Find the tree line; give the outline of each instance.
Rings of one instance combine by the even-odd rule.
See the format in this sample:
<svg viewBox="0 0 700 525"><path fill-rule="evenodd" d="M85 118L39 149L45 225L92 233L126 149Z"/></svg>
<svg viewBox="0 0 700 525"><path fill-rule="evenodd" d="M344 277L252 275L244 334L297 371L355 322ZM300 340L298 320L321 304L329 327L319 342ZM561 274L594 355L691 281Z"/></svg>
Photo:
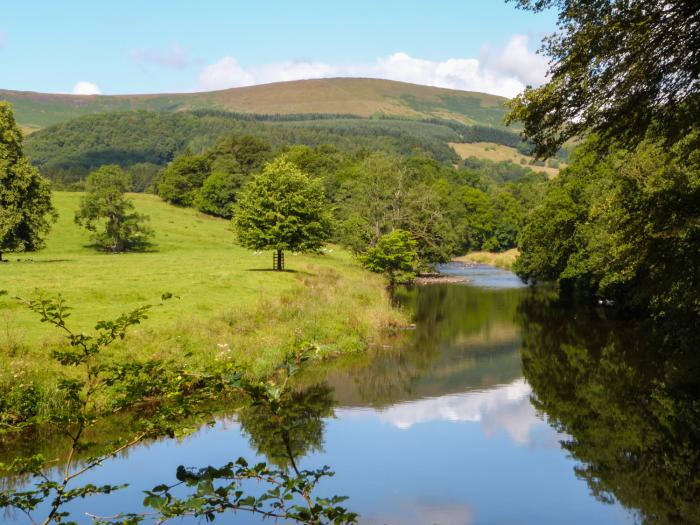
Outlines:
<svg viewBox="0 0 700 525"><path fill-rule="evenodd" d="M285 160L322 186L324 198L332 212L333 226L328 237L360 255L377 246L383 236L398 230L408 232L412 239L417 267L425 268L470 250L504 250L514 247L520 227L528 211L543 194L547 178L526 168L508 163L486 163L476 168L447 166L425 156L405 156L379 151L355 154L327 145L314 148L297 144L274 150L270 143L250 135L223 137L216 146L200 155L186 152L175 158L159 175L155 184L157 193L166 201L176 205L195 207L203 212L235 220L238 197L258 173Z"/></svg>
<svg viewBox="0 0 700 525"><path fill-rule="evenodd" d="M88 173L106 164L117 164L134 172L134 187L136 191L146 191L155 173L176 156L188 149L200 153L216 144L221 136L233 134L251 134L269 142L276 148L289 144L303 144L312 147L329 144L345 151L381 150L406 155L420 153L445 163L458 163L459 159L450 146L449 142L491 142L517 148L526 155L532 146L521 139L517 133L500 127L464 124L442 119L363 118L349 115L258 115L209 110L194 110L178 113L141 111L119 112L85 116L38 131L27 138L26 145L28 155L44 175L53 181L54 187L68 189L82 189Z"/></svg>
<svg viewBox="0 0 700 525"><path fill-rule="evenodd" d="M544 42L543 51L550 59L550 81L538 88L529 88L511 102L510 122L523 122L525 134L540 157L550 156L566 141L574 138L583 144L575 151L572 163L548 187L544 197L525 222L518 241L521 254L514 266L519 275L531 281L557 281L562 291L578 293L666 321L675 320L688 327L697 327L700 314L700 165L700 36L700 3L681 0L665 2L588 2L581 0L512 0L521 8L538 12L551 7L559 10L558 30Z"/></svg>

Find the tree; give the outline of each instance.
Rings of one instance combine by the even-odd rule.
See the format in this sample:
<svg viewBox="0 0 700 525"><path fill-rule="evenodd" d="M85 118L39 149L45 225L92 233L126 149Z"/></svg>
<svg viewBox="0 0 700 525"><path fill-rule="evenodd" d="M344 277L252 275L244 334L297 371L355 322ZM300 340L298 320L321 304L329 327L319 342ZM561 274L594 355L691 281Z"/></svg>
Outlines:
<svg viewBox="0 0 700 525"><path fill-rule="evenodd" d="M108 251L115 252L142 250L149 245L148 238L153 234L152 230L143 224L149 218L145 215L139 214L134 211L134 205L132 200L125 198L124 193L130 189L130 176L116 165L107 165L91 173L86 182L87 193L81 200L80 207L75 216L75 222L94 233L93 239L96 245ZM98 226L104 219L104 230L98 233Z"/></svg>
<svg viewBox="0 0 700 525"><path fill-rule="evenodd" d="M493 213L491 200L488 194L478 189L469 187L463 187L460 193L461 200L463 204L462 217L460 228L463 246L467 250L471 250L490 249L489 241L493 233Z"/></svg>
<svg viewBox="0 0 700 525"><path fill-rule="evenodd" d="M258 171L269 158L272 148L269 142L262 138L250 135L232 135L221 139L209 154L212 170L233 173L241 172L247 176L254 172Z"/></svg>
<svg viewBox="0 0 700 525"><path fill-rule="evenodd" d="M658 318L687 318L689 325L694 325L700 312L700 301L695 291L700 285L700 255L697 248L700 237L700 227L697 220L700 195L700 161L691 159L680 159L675 147L669 151L659 143L644 142L632 152L613 147L608 155L601 159L595 137L591 137L575 153L572 164L552 181L543 202L531 214L519 237L520 256L514 266L516 273L531 280L556 280L567 287L616 301L620 305L651 313Z"/></svg>
<svg viewBox="0 0 700 525"><path fill-rule="evenodd" d="M204 182L197 195L194 202L195 206L201 211L209 214L230 219L233 213L233 207L237 193L242 185L242 175L222 172L214 172Z"/></svg>
<svg viewBox="0 0 700 525"><path fill-rule="evenodd" d="M373 272L386 274L391 286L399 283L411 282L417 275L418 259L416 251L417 244L410 232L403 230L396 230L381 237L376 246L370 248L359 258L366 268Z"/></svg>
<svg viewBox="0 0 700 525"><path fill-rule="evenodd" d="M51 193L48 181L40 175L25 156L22 145L22 133L16 124L11 106L6 102L0 102L0 261L2 261L2 253L9 251L34 251L44 246L44 239L57 215L51 203Z"/></svg>
<svg viewBox="0 0 700 525"><path fill-rule="evenodd" d="M210 173L211 163L206 157L193 155L188 152L177 157L164 169L158 189L158 195L165 200L173 204L184 206L191 206L196 198L197 193Z"/></svg>
<svg viewBox="0 0 700 525"><path fill-rule="evenodd" d="M330 236L332 227L332 216L326 201L322 184L318 179L311 179L283 156L265 165L261 174L256 175L240 192L234 210L233 224L240 244L247 248L257 250L275 250L277 256L275 269L279 271L283 270L283 250L290 250L304 252L318 252Z"/></svg>
<svg viewBox="0 0 700 525"><path fill-rule="evenodd" d="M700 120L700 4L695 0L650 1L646 0L609 0L593 2L586 0L510 0L521 8L536 11L552 8L559 8L558 32L545 39L543 51L550 59L549 82L536 89L528 89L512 101L509 121L523 121L525 136L533 141L537 156L551 156L567 139L595 132L605 138L613 137L628 147L638 144L650 132L672 142L687 134Z"/></svg>
<svg viewBox="0 0 700 525"><path fill-rule="evenodd" d="M456 242L453 230L443 211L446 206L445 192L440 191L440 165L430 159L420 157L409 159L378 152L367 156L355 169L353 175L344 182L339 193L340 213L343 220L342 240L356 252L361 253L371 246L375 246L382 236L397 229L409 231L416 242L416 249L421 265L428 266L448 260L455 248Z"/></svg>

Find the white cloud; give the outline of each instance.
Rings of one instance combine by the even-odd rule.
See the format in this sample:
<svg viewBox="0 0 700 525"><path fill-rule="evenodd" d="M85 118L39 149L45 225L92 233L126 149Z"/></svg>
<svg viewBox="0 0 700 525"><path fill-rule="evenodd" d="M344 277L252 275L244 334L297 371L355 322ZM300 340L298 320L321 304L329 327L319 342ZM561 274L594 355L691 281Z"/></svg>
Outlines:
<svg viewBox="0 0 700 525"><path fill-rule="evenodd" d="M98 95L102 94L100 89L98 85L94 83L86 81L79 81L74 85L72 90L72 94L77 95Z"/></svg>
<svg viewBox="0 0 700 525"><path fill-rule="evenodd" d="M174 43L169 48L164 50L154 49L137 48L130 50L129 54L132 59L137 62L155 64L163 67L175 69L184 69L193 62L190 58L188 52L178 43Z"/></svg>
<svg viewBox="0 0 700 525"><path fill-rule="evenodd" d="M382 78L455 89L479 91L511 97L521 92L527 84L538 85L546 79L547 62L544 58L528 50L528 38L523 35L514 35L503 49L496 50L488 46L483 49L479 58L452 58L442 61L433 61L414 57L402 52L379 58L372 64L357 64L335 65L314 61L289 61L248 68L244 68L234 57L228 56L203 68L199 76L199 85L205 89L220 89L289 80L337 77L345 76Z"/></svg>
<svg viewBox="0 0 700 525"><path fill-rule="evenodd" d="M482 49L481 59L487 69L497 71L503 74L512 76L529 85L539 85L545 81L548 68L548 60L541 55L530 52L528 48L528 37L524 35L515 35L510 39L505 48L499 51L487 45Z"/></svg>
<svg viewBox="0 0 700 525"><path fill-rule="evenodd" d="M531 388L522 378L513 382L487 390L424 399L408 403L397 404L378 413L379 419L401 429L408 429L415 425L433 421L472 422L481 424L484 432L488 437L494 435L500 430L504 430L517 445L532 445L532 430L536 427L545 425L544 421L540 419L530 402Z"/></svg>
<svg viewBox="0 0 700 525"><path fill-rule="evenodd" d="M221 89L233 87L239 87L249 85L257 84L252 74L248 72L239 64L237 60L231 57L224 57L216 63L206 66L199 75L199 81L202 86L207 89Z"/></svg>

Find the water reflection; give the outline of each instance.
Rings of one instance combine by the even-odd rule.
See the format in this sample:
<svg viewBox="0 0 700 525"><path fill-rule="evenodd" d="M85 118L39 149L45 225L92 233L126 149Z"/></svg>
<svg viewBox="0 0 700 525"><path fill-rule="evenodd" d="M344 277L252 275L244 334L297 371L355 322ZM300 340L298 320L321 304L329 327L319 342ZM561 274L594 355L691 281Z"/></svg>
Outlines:
<svg viewBox="0 0 700 525"><path fill-rule="evenodd" d="M700 523L700 359L697 333L684 326L670 333L644 323L627 320L606 319L603 312L577 310L557 302L540 297L526 299L518 308L523 337L522 359L524 376L532 386L536 408L547 414L552 425L571 436L561 444L581 464L576 467L576 475L587 482L593 494L603 502L617 500L627 507L638 510L642 521L652 523Z"/></svg>
<svg viewBox="0 0 700 525"><path fill-rule="evenodd" d="M332 389L327 384L319 384L300 390L292 390L283 393L279 400L259 402L241 410L237 416L243 430L250 437L250 445L257 453L266 457L268 462L282 468L293 468L296 472L298 460L313 451L318 452L322 451L324 429L325 427L324 419L333 415Z"/></svg>
<svg viewBox="0 0 700 525"><path fill-rule="evenodd" d="M482 390L510 383L521 377L519 353L520 338L515 321L517 306L526 291L521 289L485 290L477 287L453 285L432 285L423 287L397 289L397 298L413 315L416 327L391 348L384 348L356 359L354 363L328 376L329 383L334 387L336 399L341 406L367 406L382 407L405 401L463 393L470 390Z"/></svg>
<svg viewBox="0 0 700 525"><path fill-rule="evenodd" d="M652 523L699 523L700 509L700 394L696 351L687 332L675 338L628 320L606 318L607 310L592 312L560 304L543 292L505 285L511 277L481 268L463 270L455 266L448 271L472 271L473 285L436 285L398 291L398 299L414 316L416 327L385 347L319 368L272 404L258 403L180 443L165 441L134 450L134 455L111 461L93 482L148 473L149 478L108 503L99 500L106 512L121 510L141 497L140 490L163 480L185 456L194 465L217 464L239 455L261 458L282 468L315 468L328 463L337 474L322 487L322 493L350 495L348 506L362 515L362 523L443 523L622 523L634 518ZM42 442L34 441L26 447L42 452Z"/></svg>
<svg viewBox="0 0 700 525"><path fill-rule="evenodd" d="M489 390L424 399L410 403L399 403L380 412L379 417L381 421L387 422L401 429L407 429L417 424L439 421L464 422L477 422L482 424L482 429L487 436L492 436L502 429L517 444L531 444L531 428L544 423L530 403L531 387L521 379L507 385L500 386Z"/></svg>

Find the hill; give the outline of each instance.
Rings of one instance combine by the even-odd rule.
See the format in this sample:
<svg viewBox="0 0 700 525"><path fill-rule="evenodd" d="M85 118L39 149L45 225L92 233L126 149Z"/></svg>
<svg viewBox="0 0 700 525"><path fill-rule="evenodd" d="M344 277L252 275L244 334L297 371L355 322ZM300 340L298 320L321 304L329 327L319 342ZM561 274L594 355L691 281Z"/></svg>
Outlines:
<svg viewBox="0 0 700 525"><path fill-rule="evenodd" d="M263 139L275 149L294 144L313 146L328 144L347 152L374 151L379 150L404 154L420 153L444 162L456 163L460 160L448 143L464 141L463 133L446 124L411 120L379 119L325 115L304 115L277 117L237 114L205 110L172 113L139 111L89 115L51 126L30 135L25 142L27 154L46 176L57 182L70 183L85 177L91 170L101 165L115 163L127 168L139 164L155 168L165 165L178 153L186 149L199 153L213 146L222 136L234 134L249 134Z"/></svg>
<svg viewBox="0 0 700 525"><path fill-rule="evenodd" d="M505 98L489 94L432 87L388 80L357 78L334 78L283 82L209 92L170 94L118 95L113 96L93 95L89 96L27 92L0 89L0 100L7 100L14 106L18 123L27 131L34 131L56 123L63 122L82 116L106 112L140 110L157 111L181 111L205 109L244 113L271 114L340 114L364 117L385 116L419 119L437 118L451 120L465 124L501 125L505 110L503 106Z"/></svg>

